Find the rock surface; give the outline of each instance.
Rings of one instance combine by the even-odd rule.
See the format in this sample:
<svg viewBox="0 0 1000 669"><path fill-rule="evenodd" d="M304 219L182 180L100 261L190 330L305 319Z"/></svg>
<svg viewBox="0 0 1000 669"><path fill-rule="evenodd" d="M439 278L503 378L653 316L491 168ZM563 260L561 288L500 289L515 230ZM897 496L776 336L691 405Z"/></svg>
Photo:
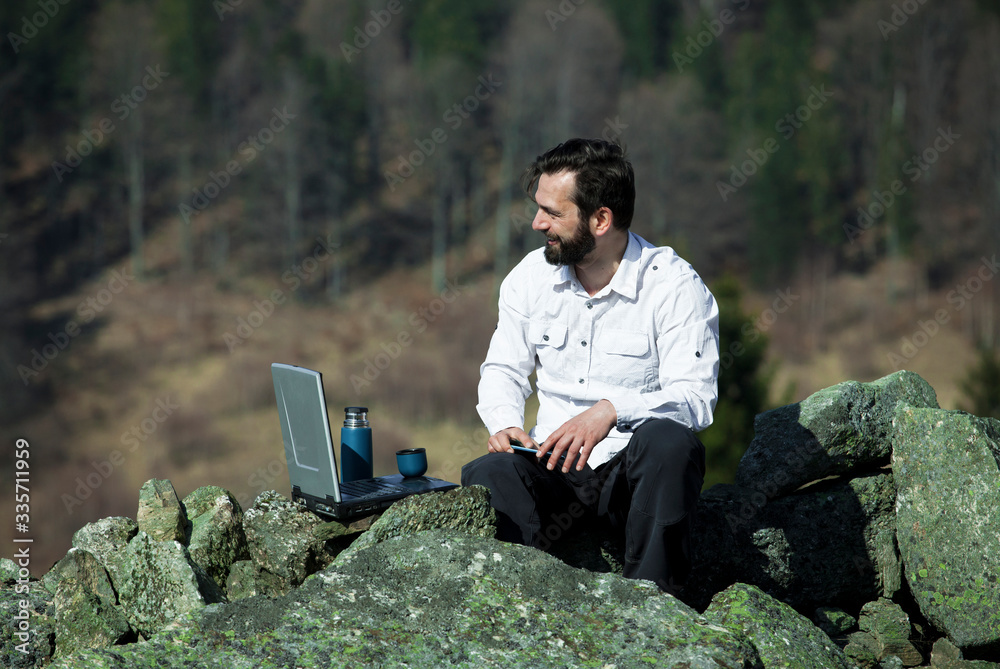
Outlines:
<svg viewBox="0 0 1000 669"><path fill-rule="evenodd" d="M98 648L135 640L135 635L122 610L117 604L117 597L106 570L90 552L73 547L44 577L43 584L53 595L55 614L56 655L62 655L83 648Z"/></svg>
<svg viewBox="0 0 1000 669"><path fill-rule="evenodd" d="M91 667L133 666L157 662L163 667L183 667L187 661L210 667L255 666L412 667L452 666L456 667L683 666L692 668L751 667L756 661L756 651L746 640L694 611L649 583L575 569L540 551L464 534L435 530L414 535L390 538L344 557L279 600L251 600L209 609L148 643L115 650L87 651L72 659ZM67 660L52 667L76 667Z"/></svg>
<svg viewBox="0 0 1000 669"><path fill-rule="evenodd" d="M927 409L903 408L897 413L893 436L893 471L898 490L897 505L898 538L910 590L927 619L947 634L950 640L962 650L1000 648L1000 508L1000 421L975 417L962 412Z"/></svg>
<svg viewBox="0 0 1000 669"><path fill-rule="evenodd" d="M844 653L834 645L830 638L806 618L787 605L767 595L753 585L735 584L715 596L705 613L706 617L748 639L755 648L764 669L783 667L799 669L850 669L851 665Z"/></svg>
<svg viewBox="0 0 1000 669"><path fill-rule="evenodd" d="M280 595L301 584L307 576L324 567L332 561L334 554L327 550L325 538L316 532L324 523L323 519L275 491L267 491L258 496L253 505L245 514L244 525L250 557L255 567L258 592L275 596Z"/></svg>
<svg viewBox="0 0 1000 669"><path fill-rule="evenodd" d="M901 371L870 383L845 382L817 392L800 402L759 414L754 421L755 436L738 465L735 481L737 485L761 492L770 498L790 492L807 483L834 475L842 475L888 462L891 450L890 437L893 418L897 405L938 408L936 395L932 387L918 375L907 371Z"/></svg>
<svg viewBox="0 0 1000 669"><path fill-rule="evenodd" d="M803 611L811 612L821 605L857 610L864 603L899 590L901 578L900 558L895 546L895 492L891 475L886 473L812 486L791 495L769 501L762 493L732 485L718 485L703 493L698 505L698 530L694 545L694 566L684 598L700 609L707 605L713 595L736 581L756 584L769 594Z"/></svg>
<svg viewBox="0 0 1000 669"><path fill-rule="evenodd" d="M52 595L37 581L20 584L20 588L6 587L0 589L0 666L18 669L45 666L55 651L55 611Z"/></svg>
<svg viewBox="0 0 1000 669"><path fill-rule="evenodd" d="M933 391L917 376L902 372L869 384L843 383L760 421L763 429L743 470L745 485L717 486L701 495L694 549L695 571L680 599L659 592L651 583L620 578L622 536L587 522L541 551L493 540L495 520L486 489L472 488L405 499L380 516L343 523L318 517L274 491L265 492L243 516L228 491L207 486L172 505L169 482L151 482L143 489L142 526L171 528L157 542L131 519L111 518L89 524L74 535L74 548L44 579L45 584L20 580L16 563L0 560L0 613L5 614L0 661L18 667L56 666L157 667L441 666L677 667L845 667L896 669L922 661L950 669L1000 669L997 592L1000 490L1000 423L934 408ZM18 631L21 600L31 610L29 642L16 649ZM774 458L771 471L751 475L763 453Z"/></svg>
<svg viewBox="0 0 1000 669"><path fill-rule="evenodd" d="M910 641L912 629L909 617L899 605L887 599L882 599L867 603L862 607L858 622L860 630L859 634L866 634L868 638L863 640L858 636L853 637L853 643L863 645L866 654L870 651L877 661L883 661L893 656L898 657L903 666L910 667L919 665L923 660L921 653Z"/></svg>
<svg viewBox="0 0 1000 669"><path fill-rule="evenodd" d="M134 519L123 517L109 517L87 524L73 535L72 546L90 553L106 568L113 582L123 582L128 576L122 572L126 546L138 533L138 524Z"/></svg>
<svg viewBox="0 0 1000 669"><path fill-rule="evenodd" d="M176 541L155 541L141 530L130 542L125 552L126 571L130 576L123 581L116 583L120 603L133 627L147 639L169 622L186 613L199 610L206 604L219 601L221 592L213 591L203 594L202 589L210 586L207 576L200 579L197 573L198 568L191 561L186 549Z"/></svg>
<svg viewBox="0 0 1000 669"><path fill-rule="evenodd" d="M440 494L428 494L409 497L394 504L345 552L349 554L390 538L432 529L447 529L480 537L494 537L496 532L496 514L490 503L489 491L480 485L469 488L460 487Z"/></svg>
<svg viewBox="0 0 1000 669"><path fill-rule="evenodd" d="M173 486L169 480L152 479L143 484L140 494L137 516L138 530L146 533L153 541L176 541L183 545L187 545L189 534L189 522L185 508L179 499Z"/></svg>
<svg viewBox="0 0 1000 669"><path fill-rule="evenodd" d="M192 527L188 547L191 560L202 567L221 589L225 589L231 566L236 562L249 559L249 550L243 526L243 512L239 503L228 491L216 486L206 486L196 490L183 499L183 503Z"/></svg>

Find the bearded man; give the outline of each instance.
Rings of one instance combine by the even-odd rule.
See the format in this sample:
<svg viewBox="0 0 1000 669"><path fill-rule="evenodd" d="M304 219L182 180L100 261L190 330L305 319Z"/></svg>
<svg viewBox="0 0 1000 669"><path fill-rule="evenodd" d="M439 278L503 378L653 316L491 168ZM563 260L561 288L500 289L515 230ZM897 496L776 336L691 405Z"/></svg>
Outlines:
<svg viewBox="0 0 1000 669"><path fill-rule="evenodd" d="M488 486L498 518L498 538L543 548L567 530L567 518L579 526L599 520L625 535L625 577L650 580L675 595L691 568L690 549L695 506L704 478L704 448L694 433L710 425L716 401L719 366L718 308L714 298L695 270L669 247L655 247L629 230L635 201L634 171L621 146L600 140L570 139L541 155L526 169L522 183L539 208L531 226L546 236L545 246L528 254L506 277L500 289L498 324L481 370L478 411L490 433L486 454L463 466L462 484ZM526 433L524 413L535 373L539 407L534 427Z"/></svg>

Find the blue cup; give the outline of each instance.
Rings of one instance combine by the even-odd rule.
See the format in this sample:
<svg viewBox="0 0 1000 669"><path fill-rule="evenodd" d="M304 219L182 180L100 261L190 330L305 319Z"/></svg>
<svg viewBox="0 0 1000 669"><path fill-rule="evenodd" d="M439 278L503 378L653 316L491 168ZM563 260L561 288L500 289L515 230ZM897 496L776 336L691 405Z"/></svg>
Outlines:
<svg viewBox="0 0 1000 669"><path fill-rule="evenodd" d="M410 448L396 451L397 466L401 475L408 478L422 476L427 470L428 465L427 460L426 453L424 448Z"/></svg>

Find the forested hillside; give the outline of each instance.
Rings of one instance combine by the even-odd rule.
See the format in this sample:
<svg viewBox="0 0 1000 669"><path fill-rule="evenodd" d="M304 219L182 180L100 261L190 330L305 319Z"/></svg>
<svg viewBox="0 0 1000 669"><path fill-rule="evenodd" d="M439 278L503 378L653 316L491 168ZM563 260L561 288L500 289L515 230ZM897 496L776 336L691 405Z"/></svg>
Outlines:
<svg viewBox="0 0 1000 669"><path fill-rule="evenodd" d="M330 404L371 403L386 446L428 439L450 446L450 478L481 441L473 409L478 367L496 319L493 292L503 274L540 239L529 227L535 209L516 182L531 158L570 136L602 137L626 144L638 178L634 231L657 243L673 245L715 287L724 306L722 432L708 437L724 470L745 444L754 411L846 378L869 380L899 368L916 368L937 388L956 388L962 377L987 379L998 332L995 281L1000 215L1000 3L993 1L695 0L8 0L0 8L0 368L0 416L3 439L33 438L49 464L36 464L59 540L88 518L129 511L116 497L152 475L173 474L178 488L208 471L226 472L236 493L286 485L267 365L276 360L316 367L326 374ZM943 398L942 406L970 401L975 389Z"/></svg>

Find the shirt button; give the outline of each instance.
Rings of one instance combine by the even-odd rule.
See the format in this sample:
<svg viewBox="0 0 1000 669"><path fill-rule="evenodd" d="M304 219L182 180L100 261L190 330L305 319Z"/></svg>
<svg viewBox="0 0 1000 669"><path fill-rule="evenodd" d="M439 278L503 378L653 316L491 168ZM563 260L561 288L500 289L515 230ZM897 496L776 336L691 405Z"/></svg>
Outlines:
<svg viewBox="0 0 1000 669"><path fill-rule="evenodd" d="M580 384L583 384L584 383L584 379L582 378L580 378L579 381Z"/></svg>
<svg viewBox="0 0 1000 669"><path fill-rule="evenodd" d="M653 266L652 267L653 270L658 270L658 266L655 265Z"/></svg>
<svg viewBox="0 0 1000 669"><path fill-rule="evenodd" d="M588 346L587 345L587 343L584 339L584 341L581 341L581 345L584 347Z"/></svg>
<svg viewBox="0 0 1000 669"><path fill-rule="evenodd" d="M592 309L593 307L593 303L589 301L585 304L588 309Z"/></svg>
<svg viewBox="0 0 1000 669"><path fill-rule="evenodd" d="M544 341L548 341L549 340L549 336L547 335L543 335L543 339Z"/></svg>

